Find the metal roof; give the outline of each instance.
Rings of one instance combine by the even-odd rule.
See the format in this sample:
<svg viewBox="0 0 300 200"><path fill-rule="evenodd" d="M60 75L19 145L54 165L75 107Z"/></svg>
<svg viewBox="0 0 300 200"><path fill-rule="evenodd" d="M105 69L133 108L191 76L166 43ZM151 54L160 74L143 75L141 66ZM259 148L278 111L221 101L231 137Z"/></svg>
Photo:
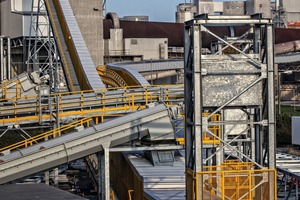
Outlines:
<svg viewBox="0 0 300 200"><path fill-rule="evenodd" d="M185 199L185 170L184 157L179 155L175 154L173 166L153 166L151 162L144 157L142 152L134 152L132 153L125 153L129 161L134 167L138 175L143 182L144 186L144 195L151 199Z"/></svg>
<svg viewBox="0 0 300 200"><path fill-rule="evenodd" d="M300 179L300 157L295 155L288 154L279 152L277 152L276 155L276 166L277 170L283 173L296 178L299 179Z"/></svg>

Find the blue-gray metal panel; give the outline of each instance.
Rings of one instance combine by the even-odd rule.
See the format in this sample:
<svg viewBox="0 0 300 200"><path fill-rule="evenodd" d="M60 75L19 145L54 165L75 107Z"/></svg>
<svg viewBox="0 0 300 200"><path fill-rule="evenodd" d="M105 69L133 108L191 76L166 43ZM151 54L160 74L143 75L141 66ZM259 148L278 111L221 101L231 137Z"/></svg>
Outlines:
<svg viewBox="0 0 300 200"><path fill-rule="evenodd" d="M85 76L92 90L102 89L106 88L100 77L97 72L96 69L86 45L84 41L83 37L79 28L71 7L69 1L70 0L62 0L60 1L61 7L63 12L73 41L84 73L83 75Z"/></svg>
<svg viewBox="0 0 300 200"><path fill-rule="evenodd" d="M163 190L159 189L155 190L151 189L147 189L145 190L144 191L144 195L147 199L152 200L164 200L168 199L177 200L184 200L186 199L185 194L185 189L180 189L182 190L176 189L177 190L171 189L172 190L168 189Z"/></svg>
<svg viewBox="0 0 300 200"><path fill-rule="evenodd" d="M285 55L279 55L275 56L275 63L278 64L291 63L295 62L299 62L300 60L300 53L296 52L298 53L293 53Z"/></svg>

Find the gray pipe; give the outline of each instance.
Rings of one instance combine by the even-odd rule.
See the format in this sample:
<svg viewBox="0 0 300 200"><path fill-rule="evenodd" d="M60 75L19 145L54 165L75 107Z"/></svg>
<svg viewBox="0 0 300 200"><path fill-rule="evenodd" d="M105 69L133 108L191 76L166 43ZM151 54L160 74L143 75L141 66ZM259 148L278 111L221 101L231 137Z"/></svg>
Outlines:
<svg viewBox="0 0 300 200"><path fill-rule="evenodd" d="M0 71L1 75L0 77L1 77L0 79L1 83L4 79L4 47L3 40L3 36L1 36L0 39L0 56L1 64L0 69L1 67Z"/></svg>
<svg viewBox="0 0 300 200"><path fill-rule="evenodd" d="M7 63L8 68L7 69L8 73L7 75L7 79L10 80L12 75L11 72L12 71L11 68L11 41L10 37L7 37L7 61L8 65Z"/></svg>

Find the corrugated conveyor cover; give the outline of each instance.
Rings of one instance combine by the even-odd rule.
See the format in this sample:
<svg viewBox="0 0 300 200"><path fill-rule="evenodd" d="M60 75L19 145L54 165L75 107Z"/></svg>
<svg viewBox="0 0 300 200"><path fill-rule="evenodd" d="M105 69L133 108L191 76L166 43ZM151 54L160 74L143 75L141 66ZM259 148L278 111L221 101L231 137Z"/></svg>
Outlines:
<svg viewBox="0 0 300 200"><path fill-rule="evenodd" d="M85 78L87 83L88 84L90 88L81 88L84 89L92 89L90 90L104 89L106 88L104 84L100 78L96 70L96 69L86 45L76 20L69 2L69 0L60 0L60 2L61 8L67 24L70 34L70 38L75 46L76 52L75 52L81 65L82 70L83 74L77 74L77 76L79 80L83 78Z"/></svg>
<svg viewBox="0 0 300 200"><path fill-rule="evenodd" d="M150 85L148 81L137 71L133 69L129 66L126 66L111 64L106 65L112 69L114 69L121 70L127 74L133 79L140 85L146 86Z"/></svg>

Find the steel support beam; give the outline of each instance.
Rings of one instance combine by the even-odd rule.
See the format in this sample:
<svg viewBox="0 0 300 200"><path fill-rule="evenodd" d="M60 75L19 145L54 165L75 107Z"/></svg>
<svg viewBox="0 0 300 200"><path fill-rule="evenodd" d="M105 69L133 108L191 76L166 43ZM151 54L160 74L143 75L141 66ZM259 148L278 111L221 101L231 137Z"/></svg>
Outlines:
<svg viewBox="0 0 300 200"><path fill-rule="evenodd" d="M272 24L267 24L266 27L266 39L267 41L266 46L267 58L266 56L267 62L268 76L267 80L268 88L268 97L267 95L268 101L268 155L268 168L273 169L277 168L276 167L276 157L275 153L276 145L276 140L275 135L276 137L275 131L276 133L275 104L275 84L274 79L275 75L274 62L274 52L273 45L274 47L273 34L273 29L274 31ZM276 190L273 183L276 181L276 177L272 174L270 174L269 177L269 200L276 199L276 193L274 193Z"/></svg>
<svg viewBox="0 0 300 200"><path fill-rule="evenodd" d="M192 185L187 174L186 188L195 186L194 191L187 190L187 199L204 199L204 167L204 162L218 164L216 170L225 162L228 157L235 157L241 162L251 162L258 169L264 169L261 153L262 149L262 132L264 126L268 136L268 167L270 171L275 169L275 119L274 76L273 31L271 20L257 18L250 16L221 16L199 15L195 19L185 23L185 130L186 162L187 169L193 170L195 180ZM226 38L222 38L210 30L210 26L248 26L249 30L243 35L242 40L248 41L246 49L240 44L233 40ZM264 179L254 179L259 184L252 189L256 192L249 191L249 196L255 195L255 199L260 199L262 193L270 199L275 199L274 192L275 174L271 171L267 183ZM209 34L220 43L218 53L222 54L224 49L230 48L236 53L215 56L209 54L203 55L201 48L202 44L201 31ZM205 158L202 152L204 149L202 136L207 134L220 142L214 152ZM218 178L216 194L226 199L224 186ZM211 126L217 125L222 126L219 134L210 130ZM222 119L217 122L213 122L213 115L220 115ZM262 190L263 184L270 184L267 192ZM253 30L255 36L249 38L247 33ZM262 34L265 29L265 37L264 44L261 43ZM210 114L201 116L204 110ZM223 152L227 152L230 156L226 156ZM210 180L207 173L206 181ZM246 194L236 198L243 198ZM260 54L264 52L264 56Z"/></svg>

